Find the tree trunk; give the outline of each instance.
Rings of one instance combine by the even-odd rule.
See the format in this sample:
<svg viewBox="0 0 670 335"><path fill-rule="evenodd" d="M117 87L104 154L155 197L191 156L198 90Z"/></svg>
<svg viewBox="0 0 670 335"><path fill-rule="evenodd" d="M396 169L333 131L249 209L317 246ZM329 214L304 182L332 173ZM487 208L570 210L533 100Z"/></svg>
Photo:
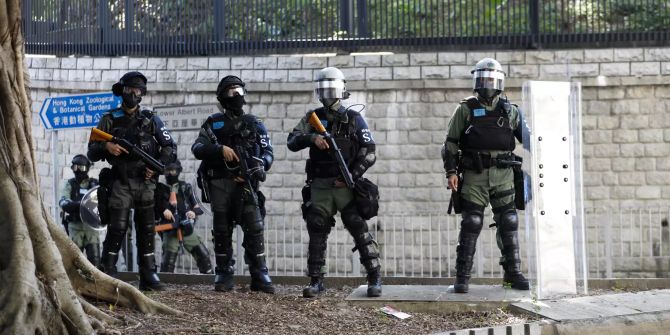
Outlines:
<svg viewBox="0 0 670 335"><path fill-rule="evenodd" d="M120 305L135 308L146 313L177 313L173 309L149 299L136 289L128 284L112 278L94 268L60 228L53 221L44 207L41 198L31 135L31 109L24 66L23 38L21 32L21 6L19 0L0 0L0 307L0 334L91 334L95 329L115 320L82 299L82 295Z"/></svg>

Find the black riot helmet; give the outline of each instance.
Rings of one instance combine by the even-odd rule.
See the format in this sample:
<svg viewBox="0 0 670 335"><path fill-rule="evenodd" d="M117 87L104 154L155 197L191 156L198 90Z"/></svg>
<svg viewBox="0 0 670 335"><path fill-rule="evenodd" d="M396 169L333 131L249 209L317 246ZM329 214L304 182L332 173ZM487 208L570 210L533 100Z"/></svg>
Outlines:
<svg viewBox="0 0 670 335"><path fill-rule="evenodd" d="M131 71L123 75L119 80L119 81L112 86L112 91L115 96L122 96L124 87L128 87L137 88L141 89L142 95L146 94L147 83L147 79L141 72L135 71Z"/></svg>
<svg viewBox="0 0 670 335"><path fill-rule="evenodd" d="M179 175L182 171L182 166L179 160L175 160L174 162L169 163L165 165L165 170L164 168L165 174L166 182L171 185L177 183Z"/></svg>
<svg viewBox="0 0 670 335"><path fill-rule="evenodd" d="M246 103L244 96L247 92L244 88L245 84L238 76L228 75L221 79L216 91L217 99L224 108L231 111L234 115L238 116L243 114L242 106Z"/></svg>
<svg viewBox="0 0 670 335"><path fill-rule="evenodd" d="M224 99L230 97L226 93L226 89L232 86L238 85L244 88L246 84L238 76L228 75L221 79L217 87L216 95L219 100ZM246 90L242 89L239 95L246 95Z"/></svg>
<svg viewBox="0 0 670 335"><path fill-rule="evenodd" d="M84 155L80 154L74 156L71 162L72 166L70 167L75 171L81 170L84 171L88 171L91 166L92 166L92 162Z"/></svg>

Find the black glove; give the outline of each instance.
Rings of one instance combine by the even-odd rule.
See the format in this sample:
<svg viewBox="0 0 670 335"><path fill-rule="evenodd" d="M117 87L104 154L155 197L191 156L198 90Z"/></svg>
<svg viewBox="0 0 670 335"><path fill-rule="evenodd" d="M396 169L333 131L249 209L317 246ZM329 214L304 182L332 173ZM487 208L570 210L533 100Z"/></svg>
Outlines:
<svg viewBox="0 0 670 335"><path fill-rule="evenodd" d="M79 213L80 209L80 202L78 201L68 201L62 205L62 209L66 212L71 215L75 215Z"/></svg>

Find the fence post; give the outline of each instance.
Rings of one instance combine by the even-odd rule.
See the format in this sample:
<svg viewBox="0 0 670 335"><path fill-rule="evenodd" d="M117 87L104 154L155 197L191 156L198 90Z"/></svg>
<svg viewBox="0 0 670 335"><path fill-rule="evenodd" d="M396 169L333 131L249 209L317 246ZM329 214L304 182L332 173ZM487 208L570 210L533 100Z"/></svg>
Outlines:
<svg viewBox="0 0 670 335"><path fill-rule="evenodd" d="M349 38L354 37L353 24L353 0L340 0L340 30L346 31Z"/></svg>
<svg viewBox="0 0 670 335"><path fill-rule="evenodd" d="M224 40L225 32L225 25L224 6L223 1L214 1L214 30L215 40L218 42Z"/></svg>
<svg viewBox="0 0 670 335"><path fill-rule="evenodd" d="M539 0L530 0L529 5L529 13L530 35L529 48L533 48L535 49L539 48L540 44L539 37Z"/></svg>
<svg viewBox="0 0 670 335"><path fill-rule="evenodd" d="M606 242L605 244L606 266L606 274L607 278L612 278L613 274L612 263L612 227L613 223L612 216L612 211L608 211L609 220L607 221L605 238Z"/></svg>
<svg viewBox="0 0 670 335"><path fill-rule="evenodd" d="M133 1L129 0L124 0L124 9L125 13L124 18L124 26L125 30L126 42L130 42L134 40L132 35L133 31L134 14L134 10Z"/></svg>
<svg viewBox="0 0 670 335"><path fill-rule="evenodd" d="M368 22L367 1L365 0L357 0L357 37L369 37L368 26Z"/></svg>
<svg viewBox="0 0 670 335"><path fill-rule="evenodd" d="M109 7L108 6L108 2L103 1L99 1L98 4L96 19L98 27L99 33L99 41L100 45L104 48L103 53L107 54L109 50L107 50L106 45L110 44L111 40L109 34L111 27Z"/></svg>

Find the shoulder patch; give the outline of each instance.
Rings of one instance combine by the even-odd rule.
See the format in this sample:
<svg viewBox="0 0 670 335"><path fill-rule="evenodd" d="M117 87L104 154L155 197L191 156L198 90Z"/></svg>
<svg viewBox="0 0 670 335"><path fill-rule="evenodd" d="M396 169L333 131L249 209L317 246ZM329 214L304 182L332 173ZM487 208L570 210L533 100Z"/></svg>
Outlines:
<svg viewBox="0 0 670 335"><path fill-rule="evenodd" d="M478 108L473 110L473 116L476 117L481 117L486 115L486 110L483 108Z"/></svg>
<svg viewBox="0 0 670 335"><path fill-rule="evenodd" d="M112 110L111 114L113 118L119 118L124 116L125 114L123 110L118 109L113 111Z"/></svg>
<svg viewBox="0 0 670 335"><path fill-rule="evenodd" d="M225 122L223 121L216 121L212 123L212 128L216 130L216 129L220 129L224 127Z"/></svg>

